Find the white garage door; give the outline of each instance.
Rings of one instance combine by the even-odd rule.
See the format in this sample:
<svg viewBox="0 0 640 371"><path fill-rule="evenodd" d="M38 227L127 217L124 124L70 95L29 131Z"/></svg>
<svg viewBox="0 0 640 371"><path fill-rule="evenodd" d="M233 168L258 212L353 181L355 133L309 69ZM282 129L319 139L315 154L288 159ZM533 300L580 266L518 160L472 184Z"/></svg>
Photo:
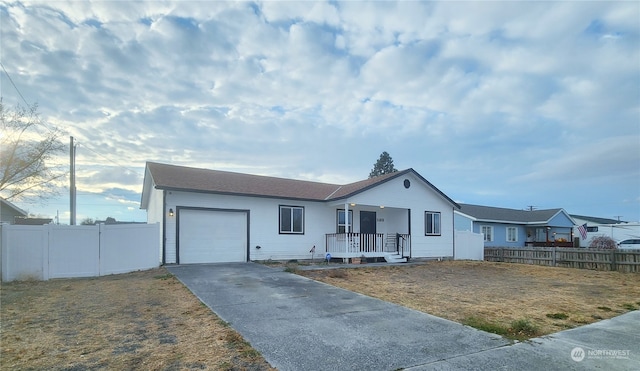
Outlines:
<svg viewBox="0 0 640 371"><path fill-rule="evenodd" d="M179 264L200 263L235 262L243 262L247 260L247 212L199 210L181 209L179 216Z"/></svg>

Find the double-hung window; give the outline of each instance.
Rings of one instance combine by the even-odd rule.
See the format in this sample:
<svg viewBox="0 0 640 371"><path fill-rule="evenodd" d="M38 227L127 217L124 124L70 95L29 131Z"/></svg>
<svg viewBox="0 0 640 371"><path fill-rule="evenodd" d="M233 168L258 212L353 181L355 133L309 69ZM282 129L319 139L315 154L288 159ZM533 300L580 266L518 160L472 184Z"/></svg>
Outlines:
<svg viewBox="0 0 640 371"><path fill-rule="evenodd" d="M481 229L482 234L483 233L485 242L489 242L493 241L493 227L491 226L482 226Z"/></svg>
<svg viewBox="0 0 640 371"><path fill-rule="evenodd" d="M304 207L294 206L285 206L281 205L279 211L279 230L280 234L304 234Z"/></svg>
<svg viewBox="0 0 640 371"><path fill-rule="evenodd" d="M516 227L507 227L506 230L506 235L507 242L517 242L518 240L518 231Z"/></svg>
<svg viewBox="0 0 640 371"><path fill-rule="evenodd" d="M343 208L342 210L338 210L337 219L337 233L346 233L348 232L346 226L345 211ZM353 214L352 210L348 210L348 220L349 230L352 230L353 222Z"/></svg>
<svg viewBox="0 0 640 371"><path fill-rule="evenodd" d="M437 236L441 235L441 213L439 212L425 211L425 236Z"/></svg>

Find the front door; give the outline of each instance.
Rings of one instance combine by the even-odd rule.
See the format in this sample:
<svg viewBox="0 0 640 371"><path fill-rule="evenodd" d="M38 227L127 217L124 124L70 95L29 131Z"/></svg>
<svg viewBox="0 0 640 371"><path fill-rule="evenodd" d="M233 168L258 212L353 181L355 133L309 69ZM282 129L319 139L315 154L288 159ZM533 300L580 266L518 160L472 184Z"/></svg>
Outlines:
<svg viewBox="0 0 640 371"><path fill-rule="evenodd" d="M360 211L360 251L364 253L367 252L373 252L377 251L376 246L376 212L364 211Z"/></svg>
<svg viewBox="0 0 640 371"><path fill-rule="evenodd" d="M366 211L360 211L360 233L365 234L376 234L376 212Z"/></svg>

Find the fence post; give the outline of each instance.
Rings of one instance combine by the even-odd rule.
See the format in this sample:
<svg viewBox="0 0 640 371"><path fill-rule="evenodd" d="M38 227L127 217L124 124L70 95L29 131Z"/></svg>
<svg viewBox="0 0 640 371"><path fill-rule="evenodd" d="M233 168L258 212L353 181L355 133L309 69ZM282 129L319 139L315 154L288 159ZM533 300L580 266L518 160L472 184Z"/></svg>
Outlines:
<svg viewBox="0 0 640 371"><path fill-rule="evenodd" d="M611 252L611 271L617 271L616 258L616 251L614 248Z"/></svg>
<svg viewBox="0 0 640 371"><path fill-rule="evenodd" d="M556 247L552 247L552 266L555 267L556 267L557 258L556 257Z"/></svg>

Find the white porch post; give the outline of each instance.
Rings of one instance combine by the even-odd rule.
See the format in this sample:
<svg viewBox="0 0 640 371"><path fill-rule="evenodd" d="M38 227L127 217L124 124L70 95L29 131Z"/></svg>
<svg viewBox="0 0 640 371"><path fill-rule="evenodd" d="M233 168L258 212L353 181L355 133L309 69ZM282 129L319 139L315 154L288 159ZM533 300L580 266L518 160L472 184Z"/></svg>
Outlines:
<svg viewBox="0 0 640 371"><path fill-rule="evenodd" d="M348 216L349 214L349 203L345 201L345 234L346 232L345 239L345 252L346 254L349 250L349 234L348 234L350 229Z"/></svg>

